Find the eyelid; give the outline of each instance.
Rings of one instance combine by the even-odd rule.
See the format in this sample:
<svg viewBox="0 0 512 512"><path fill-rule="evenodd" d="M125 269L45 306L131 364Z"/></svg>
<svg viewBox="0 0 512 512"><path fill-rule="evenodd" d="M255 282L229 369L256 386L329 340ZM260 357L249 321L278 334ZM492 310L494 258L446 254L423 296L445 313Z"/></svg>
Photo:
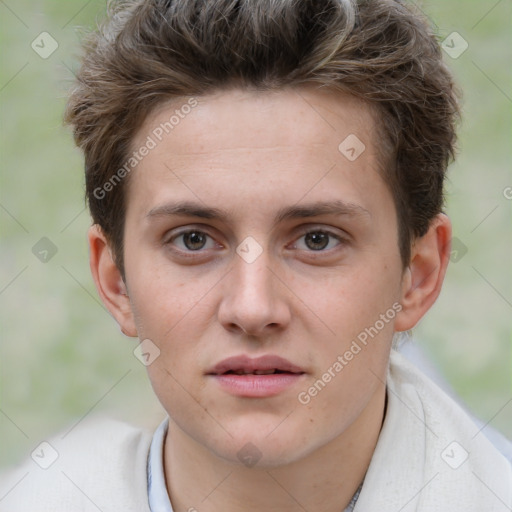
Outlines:
<svg viewBox="0 0 512 512"><path fill-rule="evenodd" d="M343 236L337 232L344 231L339 228L336 228L322 224L315 224L312 223L308 224L303 224L296 229L303 234L313 231L321 231L328 232L334 235Z"/></svg>
<svg viewBox="0 0 512 512"><path fill-rule="evenodd" d="M347 244L351 235L343 231L343 234L338 232L333 228L326 227L322 225L307 224L299 227L294 237L292 244L294 246L300 238L310 233L324 233L331 237L336 239L341 244ZM176 239L185 234L196 231L201 233L213 240L217 247L221 245L209 231L209 227L201 225L188 225L181 228L175 228L177 231L168 236L170 231L163 236L163 245L173 245L172 242ZM175 250L181 254L198 255L209 250L207 249L200 249L195 251L176 248ZM329 249L331 250L311 251L306 251L314 253L319 252L317 254L329 252L336 248Z"/></svg>
<svg viewBox="0 0 512 512"><path fill-rule="evenodd" d="M308 224L310 225L304 225L299 227L296 235L296 239L309 233L314 232L320 232L325 233L341 241L348 241L351 237L347 232L339 228L333 228L321 225Z"/></svg>
<svg viewBox="0 0 512 512"><path fill-rule="evenodd" d="M177 231L172 230L165 234L163 238L163 244L165 245L169 244L174 240L185 234L193 232L198 232L205 235L215 241L218 246L219 243L214 236L209 232L207 228L201 227L190 226L186 226L181 229L176 227ZM173 232L171 236L171 231Z"/></svg>
<svg viewBox="0 0 512 512"><path fill-rule="evenodd" d="M338 243L336 246L330 249L324 249L316 251L312 250L298 249L319 256L322 254L328 254L336 250L340 246L346 245L349 240L349 235L343 235L328 228L322 227L308 227L303 229L302 229L294 239L292 243L292 248L295 248L299 240L309 233L323 233L327 235L331 238L334 238Z"/></svg>
<svg viewBox="0 0 512 512"><path fill-rule="evenodd" d="M201 228L194 226L187 225L187 226L178 227L170 229L171 230L166 231L162 238L166 241L169 241L179 236L192 231L197 231L204 232L208 234L205 229L201 227Z"/></svg>

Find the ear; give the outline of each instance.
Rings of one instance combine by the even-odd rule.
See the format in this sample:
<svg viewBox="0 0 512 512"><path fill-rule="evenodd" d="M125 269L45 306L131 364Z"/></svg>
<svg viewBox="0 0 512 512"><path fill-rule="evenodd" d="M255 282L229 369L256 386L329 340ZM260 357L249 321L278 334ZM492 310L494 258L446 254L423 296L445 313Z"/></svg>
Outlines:
<svg viewBox="0 0 512 512"><path fill-rule="evenodd" d="M428 232L422 237L415 240L412 247L410 264L403 274L401 303L402 307L396 318L395 331L406 331L413 328L434 303L440 292L449 261L451 245L451 222L445 214L439 214L432 220Z"/></svg>
<svg viewBox="0 0 512 512"><path fill-rule="evenodd" d="M90 267L95 284L102 301L119 325L124 334L131 337L136 337L137 335L132 309L126 286L122 278L121 274L114 261L109 244L101 229L98 225L93 225L88 232Z"/></svg>

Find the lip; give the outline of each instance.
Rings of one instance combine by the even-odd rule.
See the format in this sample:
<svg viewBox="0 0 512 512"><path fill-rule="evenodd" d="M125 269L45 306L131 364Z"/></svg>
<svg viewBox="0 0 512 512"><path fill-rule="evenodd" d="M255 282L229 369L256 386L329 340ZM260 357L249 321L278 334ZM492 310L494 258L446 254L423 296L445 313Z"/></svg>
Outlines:
<svg viewBox="0 0 512 512"><path fill-rule="evenodd" d="M294 373L305 373L304 369L279 356L273 355L266 355L256 358L252 358L246 355L240 355L227 358L218 363L206 373L216 375L223 374L229 371L243 371L247 373L252 373L258 370L265 371L275 369L283 372Z"/></svg>
<svg viewBox="0 0 512 512"><path fill-rule="evenodd" d="M223 390L233 395L241 397L263 398L277 395L302 380L306 372L302 368L279 356L271 355L265 355L254 359L245 355L241 355L224 359L207 372L207 376L213 378ZM255 371L268 371L276 370L281 373L255 375ZM244 372L244 374L228 373L226 372Z"/></svg>

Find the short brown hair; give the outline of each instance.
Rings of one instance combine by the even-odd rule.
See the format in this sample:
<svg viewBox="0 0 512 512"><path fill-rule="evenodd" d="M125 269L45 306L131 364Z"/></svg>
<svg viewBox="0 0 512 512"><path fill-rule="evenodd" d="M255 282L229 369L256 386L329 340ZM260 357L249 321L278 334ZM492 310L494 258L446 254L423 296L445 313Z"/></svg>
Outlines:
<svg viewBox="0 0 512 512"><path fill-rule="evenodd" d="M425 234L433 217L443 210L443 182L448 164L454 156L455 126L459 114L456 91L450 74L442 61L439 43L423 15L398 1L381 0L125 0L109 4L107 19L99 29L85 38L83 58L76 85L70 96L65 118L74 128L75 141L85 154L86 194L94 223L99 224L112 246L117 264L124 276L123 241L128 175L99 197L98 191L111 180L129 156L133 139L145 118L161 103L182 97L203 95L233 86L268 90L305 85L328 87L357 96L377 109L386 153L385 178L394 198L398 218L400 251L404 267L409 263L411 240Z"/></svg>

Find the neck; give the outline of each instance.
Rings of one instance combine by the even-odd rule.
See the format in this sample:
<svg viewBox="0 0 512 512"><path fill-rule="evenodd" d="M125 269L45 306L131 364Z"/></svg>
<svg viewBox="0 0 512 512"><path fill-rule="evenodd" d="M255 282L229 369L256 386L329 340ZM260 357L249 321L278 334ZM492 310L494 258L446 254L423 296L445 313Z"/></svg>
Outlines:
<svg viewBox="0 0 512 512"><path fill-rule="evenodd" d="M322 510L328 512L342 512L349 503L363 480L371 460L379 435L385 412L385 387L381 386L375 393L367 406L355 421L340 435L301 459L278 467L262 469L257 467L249 468L220 458L190 437L170 419L164 450L164 465L168 492L175 512L217 512L221 510L229 512L254 512L258 511L301 512L305 510Z"/></svg>

